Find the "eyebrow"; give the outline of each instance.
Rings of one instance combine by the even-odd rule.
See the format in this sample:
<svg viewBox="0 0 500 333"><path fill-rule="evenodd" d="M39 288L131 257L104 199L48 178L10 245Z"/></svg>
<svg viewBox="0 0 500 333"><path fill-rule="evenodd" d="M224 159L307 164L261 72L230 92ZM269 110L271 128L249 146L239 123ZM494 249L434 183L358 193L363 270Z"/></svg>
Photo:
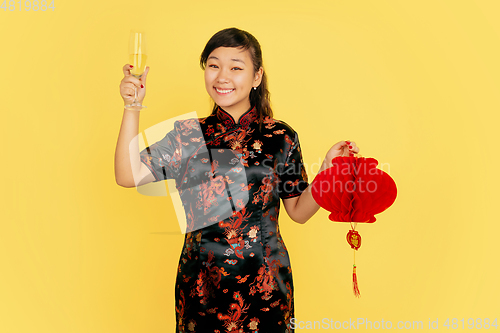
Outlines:
<svg viewBox="0 0 500 333"><path fill-rule="evenodd" d="M240 62L244 64L246 63L241 59L237 58L234 58L230 60L236 62ZM207 60L212 59L220 60L218 58L214 56L210 56Z"/></svg>

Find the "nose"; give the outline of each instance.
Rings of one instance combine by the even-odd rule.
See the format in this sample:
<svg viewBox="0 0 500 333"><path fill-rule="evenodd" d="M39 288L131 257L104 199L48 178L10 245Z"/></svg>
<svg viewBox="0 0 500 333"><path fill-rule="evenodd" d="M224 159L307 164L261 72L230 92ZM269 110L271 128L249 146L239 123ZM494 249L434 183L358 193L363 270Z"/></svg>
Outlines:
<svg viewBox="0 0 500 333"><path fill-rule="evenodd" d="M217 78L217 82L222 84L223 83L229 83L229 76L226 70L220 70Z"/></svg>

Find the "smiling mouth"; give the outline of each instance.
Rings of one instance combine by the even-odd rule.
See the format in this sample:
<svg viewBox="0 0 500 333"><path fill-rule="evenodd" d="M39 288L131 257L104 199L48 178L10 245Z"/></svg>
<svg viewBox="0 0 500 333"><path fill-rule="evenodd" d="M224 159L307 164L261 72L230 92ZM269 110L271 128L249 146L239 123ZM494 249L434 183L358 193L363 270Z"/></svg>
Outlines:
<svg viewBox="0 0 500 333"><path fill-rule="evenodd" d="M236 89L232 88L234 89L221 89L214 87L214 88L219 95L226 95L230 93Z"/></svg>

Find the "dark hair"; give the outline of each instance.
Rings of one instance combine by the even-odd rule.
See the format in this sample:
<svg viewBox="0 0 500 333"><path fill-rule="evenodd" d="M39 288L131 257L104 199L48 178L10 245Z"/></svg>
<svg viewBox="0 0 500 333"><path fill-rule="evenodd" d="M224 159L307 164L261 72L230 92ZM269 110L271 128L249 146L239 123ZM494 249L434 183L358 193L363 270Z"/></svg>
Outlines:
<svg viewBox="0 0 500 333"><path fill-rule="evenodd" d="M208 57L212 51L219 47L230 47L241 48L244 50L249 50L252 58L254 73L258 71L260 67L264 68L263 65L262 53L259 42L257 40L254 36L247 32L233 27L222 30L213 35L206 45L200 57L200 66L204 71L206 66ZM270 95L268 88L267 77L265 71L263 72L261 83L256 90L251 89L250 96L250 103L252 107L255 106L259 117L259 123L262 124L263 120L266 116L273 117L273 114L270 103ZM214 103L212 113L213 115L217 110L218 106Z"/></svg>

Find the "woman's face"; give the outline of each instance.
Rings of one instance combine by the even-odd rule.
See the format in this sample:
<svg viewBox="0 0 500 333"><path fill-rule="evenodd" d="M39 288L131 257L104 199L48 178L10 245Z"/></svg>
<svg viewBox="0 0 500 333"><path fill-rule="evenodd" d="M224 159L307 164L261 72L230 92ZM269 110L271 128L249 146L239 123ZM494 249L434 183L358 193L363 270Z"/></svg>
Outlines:
<svg viewBox="0 0 500 333"><path fill-rule="evenodd" d="M218 105L226 111L237 116L241 115L250 108L250 104L249 95L252 88L260 85L263 70L261 67L258 72L254 72L250 51L231 47L219 47L213 51L208 57L205 69L205 83L207 91L214 101Z"/></svg>

